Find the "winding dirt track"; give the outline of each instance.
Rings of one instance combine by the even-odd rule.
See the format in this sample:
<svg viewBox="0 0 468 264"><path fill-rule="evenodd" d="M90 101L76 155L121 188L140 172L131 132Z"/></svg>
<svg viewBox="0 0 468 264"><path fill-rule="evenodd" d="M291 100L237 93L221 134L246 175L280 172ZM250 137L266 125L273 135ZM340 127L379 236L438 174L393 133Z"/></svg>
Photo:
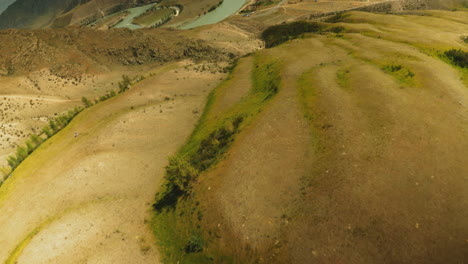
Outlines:
<svg viewBox="0 0 468 264"><path fill-rule="evenodd" d="M185 80L176 81L180 74L186 74L182 68L178 73L172 71L147 79L122 95L99 104L81 113L68 127L48 141L35 152L16 170L11 178L0 189L0 263L159 263L159 257L154 247L155 242L147 223L150 219L151 204L162 177L167 157L173 153L190 133L199 116L192 111L202 108L210 85L215 85L220 76L212 74L198 74ZM75 132L79 133L78 138L73 137Z"/></svg>

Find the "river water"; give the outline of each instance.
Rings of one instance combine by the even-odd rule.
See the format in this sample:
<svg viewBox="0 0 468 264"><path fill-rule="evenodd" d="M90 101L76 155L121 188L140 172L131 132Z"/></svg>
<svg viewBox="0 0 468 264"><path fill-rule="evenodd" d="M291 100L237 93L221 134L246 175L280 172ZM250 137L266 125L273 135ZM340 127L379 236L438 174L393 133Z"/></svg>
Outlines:
<svg viewBox="0 0 468 264"><path fill-rule="evenodd" d="M10 5L16 1L17 0L0 0L0 14L4 12L7 8Z"/></svg>
<svg viewBox="0 0 468 264"><path fill-rule="evenodd" d="M188 24L184 25L179 28L184 29L189 29L206 25L213 24L217 23L225 19L233 14L239 10L245 4L246 0L224 0L223 2L217 9L202 16L196 20Z"/></svg>

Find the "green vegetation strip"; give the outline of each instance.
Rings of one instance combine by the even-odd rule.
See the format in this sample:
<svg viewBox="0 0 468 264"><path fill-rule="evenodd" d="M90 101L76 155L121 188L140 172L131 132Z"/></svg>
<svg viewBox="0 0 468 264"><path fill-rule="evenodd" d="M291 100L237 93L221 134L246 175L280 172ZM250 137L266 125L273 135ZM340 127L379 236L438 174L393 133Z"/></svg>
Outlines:
<svg viewBox="0 0 468 264"><path fill-rule="evenodd" d="M468 67L468 52L466 52L460 49L451 49L443 53L453 64L461 68L463 68L467 69Z"/></svg>
<svg viewBox="0 0 468 264"><path fill-rule="evenodd" d="M193 187L201 173L208 170L222 158L232 144L237 134L244 128L249 125L262 109L278 91L280 86L280 63L260 53L255 56L252 78L253 87L246 97L216 118L212 112L213 106L224 89L229 89L231 85L237 85L232 81L233 73L219 86L211 92L203 114L197 126L186 144L170 161L165 173L165 179L161 192L156 194L155 211L152 225L165 263L218 263L230 258L213 251L210 247L210 239L204 235L199 224L204 215L197 208L199 203L195 201L195 195L193 191Z"/></svg>
<svg viewBox="0 0 468 264"><path fill-rule="evenodd" d="M297 38L306 33L319 33L324 29L324 25L316 22L301 21L297 21L291 23L272 26L268 28L261 34L261 38L264 40L266 48L269 48L277 46L291 39Z"/></svg>

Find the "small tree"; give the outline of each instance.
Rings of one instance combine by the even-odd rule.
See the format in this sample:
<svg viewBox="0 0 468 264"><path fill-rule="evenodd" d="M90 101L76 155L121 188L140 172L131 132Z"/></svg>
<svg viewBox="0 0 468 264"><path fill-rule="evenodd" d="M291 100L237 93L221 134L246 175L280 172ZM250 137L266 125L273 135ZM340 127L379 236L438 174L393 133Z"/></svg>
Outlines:
<svg viewBox="0 0 468 264"><path fill-rule="evenodd" d="M58 117L55 122L57 125L58 129L60 129L66 126L68 123L69 122L67 117L64 115L59 117Z"/></svg>
<svg viewBox="0 0 468 264"><path fill-rule="evenodd" d="M55 120L50 120L49 123L49 125L52 131L55 132L58 130L57 124L53 121Z"/></svg>
<svg viewBox="0 0 468 264"><path fill-rule="evenodd" d="M119 93L122 93L129 89L131 85L131 80L129 76L125 75L122 76L122 81L118 83L119 87Z"/></svg>
<svg viewBox="0 0 468 264"><path fill-rule="evenodd" d="M93 106L93 104L90 100L85 97L82 97L82 102L86 108Z"/></svg>
<svg viewBox="0 0 468 264"><path fill-rule="evenodd" d="M36 134L33 134L30 136L30 140L34 143L36 147L42 143L43 139L37 135Z"/></svg>
<svg viewBox="0 0 468 264"><path fill-rule="evenodd" d="M48 126L44 127L42 130L46 135L49 139L53 134Z"/></svg>
<svg viewBox="0 0 468 264"><path fill-rule="evenodd" d="M11 168L14 169L18 166L18 162L16 158L17 157L11 156L9 156L7 160L8 163Z"/></svg>
<svg viewBox="0 0 468 264"><path fill-rule="evenodd" d="M66 118L69 120L73 119L76 114L73 110L71 110L67 112Z"/></svg>
<svg viewBox="0 0 468 264"><path fill-rule="evenodd" d="M27 152L29 154L33 152L35 148L34 147L33 143L29 140L25 142L26 146Z"/></svg>
<svg viewBox="0 0 468 264"><path fill-rule="evenodd" d="M171 157L169 163L169 164L166 168L166 178L168 181L168 185L169 189L176 188L183 192L187 191L190 184L197 176L199 172L188 162L186 160L175 157Z"/></svg>
<svg viewBox="0 0 468 264"><path fill-rule="evenodd" d="M18 162L19 163L20 163L28 156L28 152L26 148L22 147L18 146L20 147L17 147L16 154L16 158Z"/></svg>

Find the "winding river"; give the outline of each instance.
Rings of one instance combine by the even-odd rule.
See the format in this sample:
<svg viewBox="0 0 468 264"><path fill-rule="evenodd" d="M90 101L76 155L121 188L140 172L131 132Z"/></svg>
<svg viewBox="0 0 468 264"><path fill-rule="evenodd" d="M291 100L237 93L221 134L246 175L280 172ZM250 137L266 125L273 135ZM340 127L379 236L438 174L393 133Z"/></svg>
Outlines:
<svg viewBox="0 0 468 264"><path fill-rule="evenodd" d="M245 4L246 0L224 0L223 2L217 9L202 16L196 20L188 24L184 25L179 28L184 29L189 29L198 27L206 25L213 24L217 23L225 19L236 12L241 9L241 7Z"/></svg>
<svg viewBox="0 0 468 264"><path fill-rule="evenodd" d="M244 5L247 0L224 0L222 4L217 8L213 11L208 13L189 23L178 28L185 29L189 29L211 24L217 23L225 19L238 11ZM132 23L134 19L144 13L158 3L154 3L143 6L128 9L119 13L124 12L129 12L129 15L125 19L113 27L116 28L128 28L133 30L141 28L141 26ZM106 19L110 16L108 16L102 19ZM118 13L110 15L111 16L118 14ZM176 10L176 11L178 15L178 10Z"/></svg>

